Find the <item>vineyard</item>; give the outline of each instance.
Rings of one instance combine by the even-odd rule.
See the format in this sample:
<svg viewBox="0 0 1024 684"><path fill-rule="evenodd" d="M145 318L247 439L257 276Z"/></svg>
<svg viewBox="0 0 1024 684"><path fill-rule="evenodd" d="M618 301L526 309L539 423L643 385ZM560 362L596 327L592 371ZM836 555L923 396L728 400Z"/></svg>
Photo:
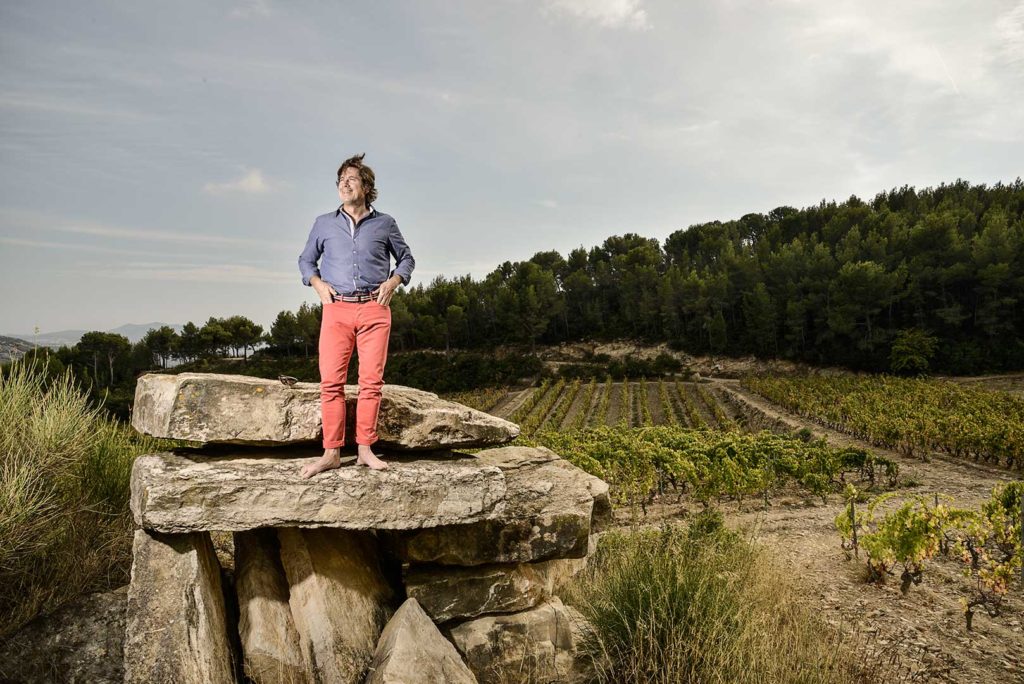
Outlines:
<svg viewBox="0 0 1024 684"><path fill-rule="evenodd" d="M522 427L524 435L529 436L543 430L556 431L606 426L619 427L671 426L731 430L739 428L739 418L718 395L717 390L702 384L669 378L625 382L586 380L546 379L537 386L511 393L503 389L490 389L451 395L452 400L489 412L517 423Z"/></svg>
<svg viewBox="0 0 1024 684"><path fill-rule="evenodd" d="M887 376L836 376L803 375L799 376L751 376L744 379L744 387L795 413L883 448L896 450L907 456L927 456L935 452L1018 469L1024 468L1024 399L1010 394L943 381L896 378Z"/></svg>
<svg viewBox="0 0 1024 684"><path fill-rule="evenodd" d="M759 539L820 598L822 611L839 621L866 625L873 641L863 657L895 663L904 681L982 682L1015 680L1012 673L1024 672L1024 601L1021 597L1022 519L1021 482L1024 400L1020 395L983 388L982 384L841 375L837 376L750 376L741 381L687 382L669 378L626 382L551 378L524 390L489 390L451 397L518 423L523 430L516 443L542 445L609 482L623 523L671 520L693 514L695 506L717 509L737 524L757 526ZM985 639L983 656L977 643L965 634ZM776 432L753 432L754 426L767 426Z"/></svg>

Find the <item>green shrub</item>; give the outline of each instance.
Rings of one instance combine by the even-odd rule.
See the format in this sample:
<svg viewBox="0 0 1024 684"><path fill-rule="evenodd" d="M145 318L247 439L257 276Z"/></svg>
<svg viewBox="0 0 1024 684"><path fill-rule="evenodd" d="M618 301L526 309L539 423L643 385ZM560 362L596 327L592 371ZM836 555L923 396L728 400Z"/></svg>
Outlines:
<svg viewBox="0 0 1024 684"><path fill-rule="evenodd" d="M0 584L5 588L0 598L0 638L7 635L38 614L48 612L85 592L112 588L129 580L132 523L128 510L130 470L135 456L144 450L158 450L157 441L138 437L128 427L108 420L102 408L90 406L87 393L78 387L69 371L47 380L35 365L15 362L0 378Z"/></svg>

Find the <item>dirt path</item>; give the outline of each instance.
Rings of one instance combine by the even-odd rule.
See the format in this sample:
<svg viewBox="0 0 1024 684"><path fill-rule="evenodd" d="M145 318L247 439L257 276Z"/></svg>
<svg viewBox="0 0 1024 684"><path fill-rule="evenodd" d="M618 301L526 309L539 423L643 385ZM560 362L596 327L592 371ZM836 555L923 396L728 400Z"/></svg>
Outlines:
<svg viewBox="0 0 1024 684"><path fill-rule="evenodd" d="M537 389L531 386L519 391L511 393L500 401L489 413L501 418L508 419L532 394Z"/></svg>
<svg viewBox="0 0 1024 684"><path fill-rule="evenodd" d="M973 632L966 632L961 599L970 594L971 586L959 562L941 557L926 564L923 582L901 595L898 577L881 586L864 583L864 560L846 558L833 522L843 505L836 496L826 505L796 490L775 496L768 510L726 507L729 524L756 528L758 540L772 550L774 557L807 587L808 599L819 606L828 622L858 632L866 657L893 659L904 674L902 681L953 682L971 684L1024 681L1024 593L1015 585L998 618L976 613ZM808 428L834 445L850 445L871 449L901 463L901 481L912 484L900 490L908 495L938 493L953 497L953 505L972 508L988 498L993 485L1018 479L1009 471L937 456L928 463L877 448L784 411L761 398L742 389L737 381L717 380L714 385L741 405L761 414L756 420L790 430ZM653 520L683 516L693 504L654 506L648 517Z"/></svg>

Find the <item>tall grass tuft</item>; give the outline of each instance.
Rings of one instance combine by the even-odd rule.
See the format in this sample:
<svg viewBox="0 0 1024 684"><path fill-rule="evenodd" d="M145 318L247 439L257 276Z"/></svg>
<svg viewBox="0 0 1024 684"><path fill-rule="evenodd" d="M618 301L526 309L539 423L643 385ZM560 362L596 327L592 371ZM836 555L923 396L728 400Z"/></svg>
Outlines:
<svg viewBox="0 0 1024 684"><path fill-rule="evenodd" d="M702 514L691 527L606 534L587 569L569 587L564 598L582 612L593 626L582 647L594 662L596 682L646 683L838 682L857 681L844 660L837 636L827 630L799 600L791 586L758 546L722 527L719 516Z"/></svg>
<svg viewBox="0 0 1024 684"><path fill-rule="evenodd" d="M136 435L129 427L109 420L100 408L92 408L69 370L55 378L45 379L38 367L18 360L0 374L0 587L0 639L41 613L47 613L83 593L115 587L129 580L132 526L128 506L130 470L136 454L158 450L158 441Z"/></svg>

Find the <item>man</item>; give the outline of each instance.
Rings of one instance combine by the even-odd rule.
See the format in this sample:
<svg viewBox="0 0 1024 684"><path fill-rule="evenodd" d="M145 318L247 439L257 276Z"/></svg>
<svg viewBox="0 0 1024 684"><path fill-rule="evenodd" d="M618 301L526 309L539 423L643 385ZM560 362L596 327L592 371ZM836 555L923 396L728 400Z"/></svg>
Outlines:
<svg viewBox="0 0 1024 684"><path fill-rule="evenodd" d="M340 447L345 444L345 398L344 385L353 348L357 351L359 362L359 391L356 414L357 463L375 470L387 469L387 465L370 448L378 439L376 429L391 323L390 300L399 284L408 284L416 262L393 217L378 211L372 206L377 197L374 171L364 164L362 154L346 159L337 172L337 189L342 204L338 209L317 218L298 261L303 283L315 289L322 303L323 311L319 342L319 361L324 454L317 461L302 468L302 475L307 478L340 466ZM394 270L389 270L392 254L396 261ZM322 269L316 266L322 256Z"/></svg>

